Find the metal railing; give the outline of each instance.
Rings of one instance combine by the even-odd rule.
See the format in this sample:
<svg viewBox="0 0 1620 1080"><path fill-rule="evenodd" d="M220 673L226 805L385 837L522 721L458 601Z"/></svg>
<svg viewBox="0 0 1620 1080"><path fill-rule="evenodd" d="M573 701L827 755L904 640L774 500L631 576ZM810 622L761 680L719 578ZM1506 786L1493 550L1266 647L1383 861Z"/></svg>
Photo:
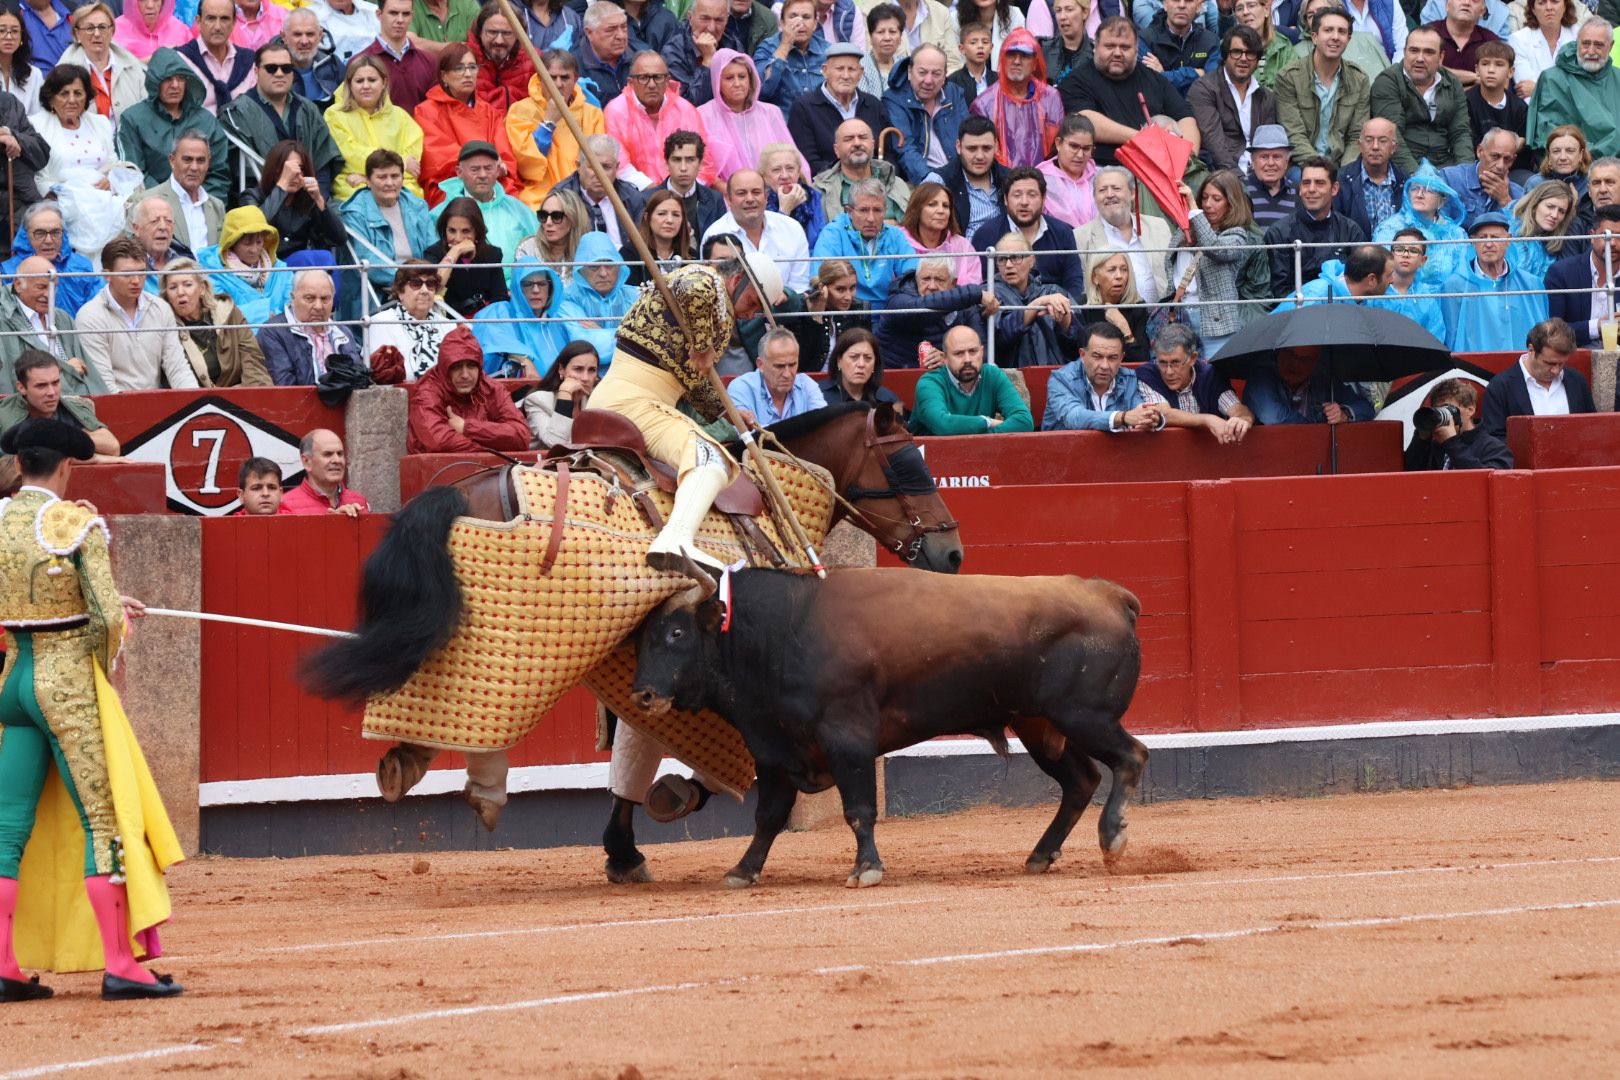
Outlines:
<svg viewBox="0 0 1620 1080"><path fill-rule="evenodd" d="M351 234L348 240L370 258L324 266L270 268L268 275L314 272L357 271L361 282L361 314L359 319L327 319L327 323L364 330L375 310L387 306L369 275L376 270L396 270L404 265L362 238ZM1270 306L1287 301L1302 304L1330 302L1329 298L1303 296L1304 251L1318 248L1343 249L1348 244L1295 242L1247 247L1247 251L1291 250L1295 265L1295 291L1288 297L1259 297L1210 300L1202 296L1178 301L1167 299L1105 305L1122 309L1173 307L1183 310L1211 305L1236 306ZM835 258L857 263L868 261L951 261L973 258L982 262L987 273L982 285L987 290L993 288L995 249L980 252L773 257L777 263L815 265ZM1556 290L1541 288L1399 294L1364 297L1335 294L1330 301L1347 302L1357 299L1413 300L1442 300L1484 295L1493 297L1613 292L1612 284ZM619 321L618 317L568 315L493 318L480 321L506 325L595 322L610 325ZM107 271L61 271L53 269L49 274L45 323L53 326L60 280L91 277L101 280L116 275ZM1231 252L1231 247L1180 246L1132 248L1127 254L1165 255L1214 251ZM160 269L128 273L161 278L173 273L199 274L205 277L236 274L232 268L199 268L180 271ZM453 325L470 321L437 298L432 323ZM875 307L868 313L872 318L888 314L945 314L935 307ZM775 317L783 322L838 314L848 309L777 312ZM1084 256L1104 252L1115 253L1123 249L1072 249L1032 251L1035 256ZM518 259L490 263L458 264L452 269L497 268L508 271L519 264ZM162 333L171 330L167 327L118 327L102 332L112 334ZM542 263L549 268L588 266L591 262L570 259ZM1474 243L1466 238L1424 241L1426 247ZM1507 237L1505 244L1540 243L1543 237ZM1604 258L1609 282L1613 283L1613 255L1605 245ZM35 336L35 330L0 330L0 337ZM187 324L183 329L226 329L226 324ZM1031 305L998 305L1001 312L1029 311ZM1070 297L1077 308L1102 306L1080 297ZM256 330L283 322L246 322L245 327ZM1600 233L1563 238L1567 240L1607 238L1610 234ZM989 317L991 357L993 361L995 315Z"/></svg>

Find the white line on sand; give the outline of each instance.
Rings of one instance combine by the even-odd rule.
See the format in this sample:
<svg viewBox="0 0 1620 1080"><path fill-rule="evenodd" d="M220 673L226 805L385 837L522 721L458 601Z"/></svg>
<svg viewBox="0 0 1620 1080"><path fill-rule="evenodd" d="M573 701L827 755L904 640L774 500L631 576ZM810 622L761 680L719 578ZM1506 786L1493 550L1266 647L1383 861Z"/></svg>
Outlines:
<svg viewBox="0 0 1620 1080"><path fill-rule="evenodd" d="M817 975L849 973L892 967L913 967L1116 950L1193 941L1219 941L1285 932L1362 928L1416 923L1620 907L1620 898L1553 904L1529 905L1456 912L1440 912L1255 926L1230 930L1194 932L1142 938L943 955L815 969L808 973ZM295 1029L294 1036L327 1035L417 1023L427 1020L529 1010L586 1000L611 1000L668 991L703 990L763 980L781 975L756 975L715 980L575 993L503 1003L475 1005Z"/></svg>
<svg viewBox="0 0 1620 1080"><path fill-rule="evenodd" d="M589 930L737 920L751 918L905 906L942 902L945 897L934 897L797 907L783 907L748 911L591 922L473 932L460 932L428 935L410 934L335 942L322 942L270 948L261 951L272 953L314 951L384 944L419 944L424 942L513 937Z"/></svg>
<svg viewBox="0 0 1620 1080"><path fill-rule="evenodd" d="M1279 883L1286 883L1363 878L1386 877L1420 874L1433 874L1504 870L1565 865L1600 864L1620 862L1620 856L1601 856L1560 859L1533 860L1450 866L1409 868L1236 878L1190 878L1120 886L1121 891Z"/></svg>
<svg viewBox="0 0 1620 1080"><path fill-rule="evenodd" d="M1210 942L1258 937L1283 932L1321 931L1614 908L1620 906L1620 897L1573 902L1265 925L1127 939L930 956L814 969L807 974L824 975L855 973L888 967L916 967L1112 951L1193 942ZM290 1029L286 1034L294 1038L348 1033L446 1019L524 1011L588 1001L616 1000L659 993L709 990L785 977L775 973L570 993L518 1001L462 1006L347 1022ZM22 1080L76 1070L214 1050L226 1043L208 1044L186 1043L111 1057L43 1065L3 1074L0 1080Z"/></svg>

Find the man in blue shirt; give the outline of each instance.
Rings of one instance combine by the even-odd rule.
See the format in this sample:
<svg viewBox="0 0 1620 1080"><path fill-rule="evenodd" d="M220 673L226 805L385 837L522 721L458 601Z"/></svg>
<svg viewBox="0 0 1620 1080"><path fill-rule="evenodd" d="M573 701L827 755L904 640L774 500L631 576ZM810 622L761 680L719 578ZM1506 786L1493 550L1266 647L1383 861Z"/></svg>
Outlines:
<svg viewBox="0 0 1620 1080"><path fill-rule="evenodd" d="M1155 432L1166 426L1166 416L1144 400L1135 372L1124 366L1125 342L1123 333L1110 322L1095 322L1086 327L1080 359L1066 364L1050 376L1047 403L1041 430L1091 430L1115 432Z"/></svg>
<svg viewBox="0 0 1620 1080"><path fill-rule="evenodd" d="M42 73L49 73L58 63L62 54L73 41L69 9L58 0L27 0L19 6L20 15L31 50L31 63ZM107 20L104 12L96 16L96 22L106 21L108 25L104 33L106 42L111 44L113 28L111 20Z"/></svg>
<svg viewBox="0 0 1620 1080"><path fill-rule="evenodd" d="M1503 213L1489 212L1476 217L1468 232L1473 244L1473 257L1442 286L1441 294L1457 294L1441 299L1448 348L1454 352L1493 351L1512 349L1525 339L1531 328L1548 317L1548 299L1543 278L1510 265L1505 258L1510 227L1508 219Z"/></svg>
<svg viewBox="0 0 1620 1080"><path fill-rule="evenodd" d="M1508 177L1518 151L1518 136L1504 129L1493 128L1485 133L1476 149L1476 162L1453 165L1442 170L1440 175L1457 193L1465 211L1463 226L1469 229L1479 215L1491 212L1506 212L1524 193L1524 189Z"/></svg>
<svg viewBox="0 0 1620 1080"><path fill-rule="evenodd" d="M799 373L799 343L792 331L778 327L767 332L761 342L761 350L756 369L733 380L727 388L737 408L751 415L763 427L827 406L818 384L807 375Z"/></svg>

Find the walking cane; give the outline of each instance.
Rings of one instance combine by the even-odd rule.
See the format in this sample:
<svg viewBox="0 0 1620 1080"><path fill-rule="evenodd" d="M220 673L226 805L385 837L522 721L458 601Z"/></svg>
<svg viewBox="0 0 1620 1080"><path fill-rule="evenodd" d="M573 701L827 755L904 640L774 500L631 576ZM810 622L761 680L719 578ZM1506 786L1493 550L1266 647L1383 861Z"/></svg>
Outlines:
<svg viewBox="0 0 1620 1080"><path fill-rule="evenodd" d="M526 22L516 14L509 0L496 0L501 12L512 26L520 45L528 56L543 87L579 146L582 159L592 171L612 204L624 235L630 238L651 280L667 302L681 331L687 332L686 319L663 273L635 222L618 196L612 176L608 174L586 144L586 136L552 78L528 34ZM785 532L789 532L801 547L818 576L825 577L825 569L808 535L787 500L752 430L744 424L718 373L711 367L709 377L723 405L727 419L740 434L745 447L763 480L768 503ZM754 285L769 319L769 304L744 262L745 274Z"/></svg>

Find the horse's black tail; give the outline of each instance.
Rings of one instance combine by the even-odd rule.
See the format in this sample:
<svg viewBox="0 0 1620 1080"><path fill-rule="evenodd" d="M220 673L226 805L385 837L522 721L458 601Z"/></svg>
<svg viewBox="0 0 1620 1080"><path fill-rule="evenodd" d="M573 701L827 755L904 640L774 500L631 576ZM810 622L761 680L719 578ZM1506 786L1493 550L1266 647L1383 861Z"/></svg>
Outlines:
<svg viewBox="0 0 1620 1080"><path fill-rule="evenodd" d="M398 513L390 529L364 565L361 592L361 620L355 637L327 646L308 657L302 670L305 683L322 696L354 703L401 688L432 652L447 643L463 617L464 601L448 549L448 536L455 519L469 510L466 495L455 487L432 487L414 499Z"/></svg>

